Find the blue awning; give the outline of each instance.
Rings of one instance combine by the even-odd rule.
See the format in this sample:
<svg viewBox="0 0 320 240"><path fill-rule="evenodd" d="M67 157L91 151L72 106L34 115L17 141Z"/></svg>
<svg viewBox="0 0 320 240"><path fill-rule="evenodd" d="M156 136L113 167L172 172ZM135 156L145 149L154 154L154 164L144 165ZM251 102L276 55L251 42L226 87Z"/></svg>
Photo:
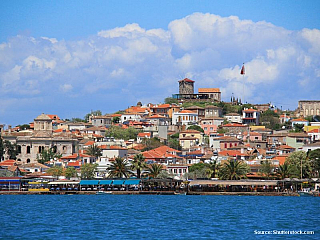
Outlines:
<svg viewBox="0 0 320 240"><path fill-rule="evenodd" d="M81 180L80 183L80 185L99 185L99 180Z"/></svg>
<svg viewBox="0 0 320 240"><path fill-rule="evenodd" d="M123 185L124 184L124 180L113 180L113 183L111 184L116 185Z"/></svg>
<svg viewBox="0 0 320 240"><path fill-rule="evenodd" d="M111 184L113 180L100 180L100 185L111 185Z"/></svg>
<svg viewBox="0 0 320 240"><path fill-rule="evenodd" d="M131 179L129 180L125 180L124 185L136 185L140 184L141 180L137 179Z"/></svg>

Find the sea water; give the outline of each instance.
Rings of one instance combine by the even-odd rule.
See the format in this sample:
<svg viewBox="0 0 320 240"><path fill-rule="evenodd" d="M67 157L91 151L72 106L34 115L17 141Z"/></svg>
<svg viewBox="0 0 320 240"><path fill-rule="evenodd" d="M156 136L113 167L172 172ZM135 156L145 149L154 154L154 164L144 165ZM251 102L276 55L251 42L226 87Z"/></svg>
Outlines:
<svg viewBox="0 0 320 240"><path fill-rule="evenodd" d="M320 197L280 197L258 196L202 196L176 195L170 196L158 195L41 195L0 195L0 239L7 239L257 239L320 239ZM313 234L299 234L310 230Z"/></svg>

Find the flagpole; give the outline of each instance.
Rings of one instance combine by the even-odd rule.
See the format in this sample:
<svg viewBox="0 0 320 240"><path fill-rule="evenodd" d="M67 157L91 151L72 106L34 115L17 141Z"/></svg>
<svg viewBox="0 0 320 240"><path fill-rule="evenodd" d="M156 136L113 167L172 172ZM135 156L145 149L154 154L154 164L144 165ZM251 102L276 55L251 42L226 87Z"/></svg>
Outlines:
<svg viewBox="0 0 320 240"><path fill-rule="evenodd" d="M245 69L244 64L243 62L243 66L242 66L240 74L243 75L243 104L245 104L245 78L244 77L245 73Z"/></svg>

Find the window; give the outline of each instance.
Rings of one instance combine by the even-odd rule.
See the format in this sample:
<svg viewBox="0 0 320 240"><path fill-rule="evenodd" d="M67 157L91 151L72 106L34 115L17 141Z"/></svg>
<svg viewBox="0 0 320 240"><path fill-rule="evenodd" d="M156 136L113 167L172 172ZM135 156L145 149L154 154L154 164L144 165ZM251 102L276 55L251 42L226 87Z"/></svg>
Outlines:
<svg viewBox="0 0 320 240"><path fill-rule="evenodd" d="M27 162L28 163L30 163L30 159L28 157Z"/></svg>

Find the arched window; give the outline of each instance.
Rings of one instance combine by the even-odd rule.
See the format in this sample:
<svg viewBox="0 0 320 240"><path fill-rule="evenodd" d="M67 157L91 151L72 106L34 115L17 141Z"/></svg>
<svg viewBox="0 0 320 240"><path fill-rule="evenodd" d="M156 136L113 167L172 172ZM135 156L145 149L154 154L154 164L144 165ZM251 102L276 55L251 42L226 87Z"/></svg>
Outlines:
<svg viewBox="0 0 320 240"><path fill-rule="evenodd" d="M26 151L27 154L30 154L31 152L31 147L29 146L27 146Z"/></svg>
<svg viewBox="0 0 320 240"><path fill-rule="evenodd" d="M28 157L27 162L28 163L30 163L30 159Z"/></svg>

